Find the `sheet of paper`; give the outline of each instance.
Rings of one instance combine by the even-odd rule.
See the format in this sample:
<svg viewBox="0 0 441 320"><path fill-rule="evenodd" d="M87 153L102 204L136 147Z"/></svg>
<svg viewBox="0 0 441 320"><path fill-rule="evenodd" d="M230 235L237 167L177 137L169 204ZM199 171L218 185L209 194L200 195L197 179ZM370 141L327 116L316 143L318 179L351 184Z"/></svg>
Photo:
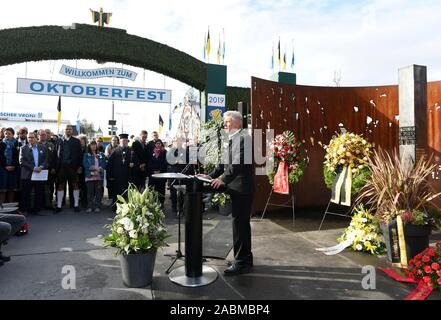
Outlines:
<svg viewBox="0 0 441 320"><path fill-rule="evenodd" d="M48 170L42 170L42 171L38 173L34 171L32 174L31 179L33 181L47 181L48 179Z"/></svg>
<svg viewBox="0 0 441 320"><path fill-rule="evenodd" d="M198 176L194 176L196 179L206 183L211 183L212 179L208 179L204 177Z"/></svg>
<svg viewBox="0 0 441 320"><path fill-rule="evenodd" d="M19 209L18 208L18 207L0 207L0 213L7 213L14 212Z"/></svg>
<svg viewBox="0 0 441 320"><path fill-rule="evenodd" d="M11 202L9 203L3 203L2 206L5 207L18 207L19 203L17 202Z"/></svg>

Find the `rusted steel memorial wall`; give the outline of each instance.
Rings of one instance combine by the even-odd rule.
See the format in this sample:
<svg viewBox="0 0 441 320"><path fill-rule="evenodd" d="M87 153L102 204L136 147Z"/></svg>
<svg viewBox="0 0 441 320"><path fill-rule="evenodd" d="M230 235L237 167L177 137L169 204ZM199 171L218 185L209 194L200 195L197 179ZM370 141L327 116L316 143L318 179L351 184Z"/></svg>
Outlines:
<svg viewBox="0 0 441 320"><path fill-rule="evenodd" d="M437 81L428 83L427 91L428 105L428 121L427 125L428 129L428 139L427 150L428 154L434 154L434 161L438 166L436 170L433 175L433 186L438 192L441 191L441 81ZM441 207L441 199L438 198L435 202L436 205Z"/></svg>
<svg viewBox="0 0 441 320"><path fill-rule="evenodd" d="M298 139L303 143L302 148L303 154L309 158L309 162L302 180L289 191L295 193L297 206L301 207L318 206L326 205L330 198L330 190L325 187L323 175L323 164L325 152L322 145L328 144L333 135L341 132L341 128L357 134L361 134L377 147L379 146L389 151L398 148L399 120L398 85L366 87L320 87L297 85L288 85L252 77L251 87L251 124L253 129L273 129L275 135L287 130L293 131ZM428 141L427 154L435 152L435 161L441 164L441 139L440 135L441 97L441 81L428 84ZM257 184L254 211L258 212L263 210L271 188L266 176L258 176L256 180ZM287 200L287 196L277 196L272 197L271 202L283 202ZM441 175L434 172L434 186L441 191L441 185L437 177Z"/></svg>

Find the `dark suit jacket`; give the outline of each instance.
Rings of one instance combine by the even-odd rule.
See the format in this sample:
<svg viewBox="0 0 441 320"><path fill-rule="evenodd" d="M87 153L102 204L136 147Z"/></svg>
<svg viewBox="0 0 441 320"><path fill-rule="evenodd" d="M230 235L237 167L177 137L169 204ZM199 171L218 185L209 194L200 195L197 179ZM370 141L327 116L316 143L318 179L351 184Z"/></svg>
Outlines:
<svg viewBox="0 0 441 320"><path fill-rule="evenodd" d="M29 144L28 139L27 141L27 137L24 141L24 143L23 143L17 139L17 143L19 148L23 147L24 146Z"/></svg>
<svg viewBox="0 0 441 320"><path fill-rule="evenodd" d="M125 149L121 147L117 147L110 155L106 169L107 171L107 177L110 179L115 179L112 183L112 187L114 191L115 198L117 194L122 195L127 188L129 183L134 181L133 176L134 173L133 168L130 168L130 163L134 163L134 167L139 166L139 161L134 151L130 148Z"/></svg>
<svg viewBox="0 0 441 320"><path fill-rule="evenodd" d="M56 160L57 160L56 156L56 152L54 143L50 141L46 141L45 143L38 143L44 146L48 151L48 169L54 169L56 165Z"/></svg>
<svg viewBox="0 0 441 320"><path fill-rule="evenodd" d="M148 163L148 172L149 176L153 174L154 174L155 171L160 171L158 172L163 173L167 172L167 164L166 153L167 155L166 149L162 150L158 158L157 158L152 154Z"/></svg>
<svg viewBox="0 0 441 320"><path fill-rule="evenodd" d="M148 148L147 144L143 145L143 144L141 141L137 140L133 142L132 147L132 148L136 154L141 164L144 163L146 163L147 165L148 159L147 160L148 155Z"/></svg>
<svg viewBox="0 0 441 320"><path fill-rule="evenodd" d="M12 161L11 166L18 167L19 165L19 149L17 141L12 151ZM0 139L0 166L5 167L6 165L6 158L4 155L4 153L6 149L6 144L2 141Z"/></svg>
<svg viewBox="0 0 441 320"><path fill-rule="evenodd" d="M70 148L71 157L72 161L72 165L76 171L82 164L82 158L83 154L82 153L80 140L72 136L71 136L68 142L67 142ZM60 168L62 164L62 155L64 147L64 138L62 138L57 140L56 149L56 169Z"/></svg>
<svg viewBox="0 0 441 320"><path fill-rule="evenodd" d="M243 129L229 141L228 152L224 155L228 155L228 160L224 156L221 162L209 175L213 178L219 178L226 184L227 192L239 194L252 194L254 191L254 172L252 162L252 141L251 136ZM246 159L248 163L244 163Z"/></svg>
<svg viewBox="0 0 441 320"><path fill-rule="evenodd" d="M35 167L34 158L32 150L28 144L20 148L20 153L19 160L21 168L21 180L31 180L32 173ZM48 162L49 158L48 151L43 145L37 143L37 149L39 154L38 165L40 167L43 169L48 169Z"/></svg>

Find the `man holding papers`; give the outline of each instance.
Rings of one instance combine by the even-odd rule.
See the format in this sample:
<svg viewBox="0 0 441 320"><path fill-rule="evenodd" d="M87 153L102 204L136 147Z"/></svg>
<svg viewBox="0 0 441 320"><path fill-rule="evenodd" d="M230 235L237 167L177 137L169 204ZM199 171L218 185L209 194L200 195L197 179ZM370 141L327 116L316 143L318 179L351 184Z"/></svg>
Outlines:
<svg viewBox="0 0 441 320"><path fill-rule="evenodd" d="M21 167L21 181L22 189L20 203L20 211L25 215L30 211L31 201L31 193L33 186L35 189L34 213L37 213L41 210L43 201L44 192L43 194L44 183L47 179L48 170L48 150L42 145L37 143L35 133L31 132L27 134L28 144L20 148L19 162Z"/></svg>

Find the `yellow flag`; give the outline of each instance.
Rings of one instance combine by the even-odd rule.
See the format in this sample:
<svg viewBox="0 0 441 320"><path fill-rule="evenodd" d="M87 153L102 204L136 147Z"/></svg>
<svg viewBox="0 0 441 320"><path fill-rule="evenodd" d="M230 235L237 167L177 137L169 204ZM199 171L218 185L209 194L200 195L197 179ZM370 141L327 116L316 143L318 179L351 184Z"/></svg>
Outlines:
<svg viewBox="0 0 441 320"><path fill-rule="evenodd" d="M57 116L57 121L58 127L60 126L61 122L61 96L59 96L59 98L57 106L58 115Z"/></svg>
<svg viewBox="0 0 441 320"><path fill-rule="evenodd" d="M281 60L281 56L280 41L280 36L279 39L277 50L277 61L279 68L280 71Z"/></svg>
<svg viewBox="0 0 441 320"><path fill-rule="evenodd" d="M217 53L217 64L220 64L221 56L221 46L220 35L219 37L219 43Z"/></svg>
<svg viewBox="0 0 441 320"><path fill-rule="evenodd" d="M210 56L211 49L210 34L209 30L208 28L207 41L206 49L207 51L207 56L209 60L209 54Z"/></svg>
<svg viewBox="0 0 441 320"><path fill-rule="evenodd" d="M286 49L283 57L283 71L286 71Z"/></svg>

